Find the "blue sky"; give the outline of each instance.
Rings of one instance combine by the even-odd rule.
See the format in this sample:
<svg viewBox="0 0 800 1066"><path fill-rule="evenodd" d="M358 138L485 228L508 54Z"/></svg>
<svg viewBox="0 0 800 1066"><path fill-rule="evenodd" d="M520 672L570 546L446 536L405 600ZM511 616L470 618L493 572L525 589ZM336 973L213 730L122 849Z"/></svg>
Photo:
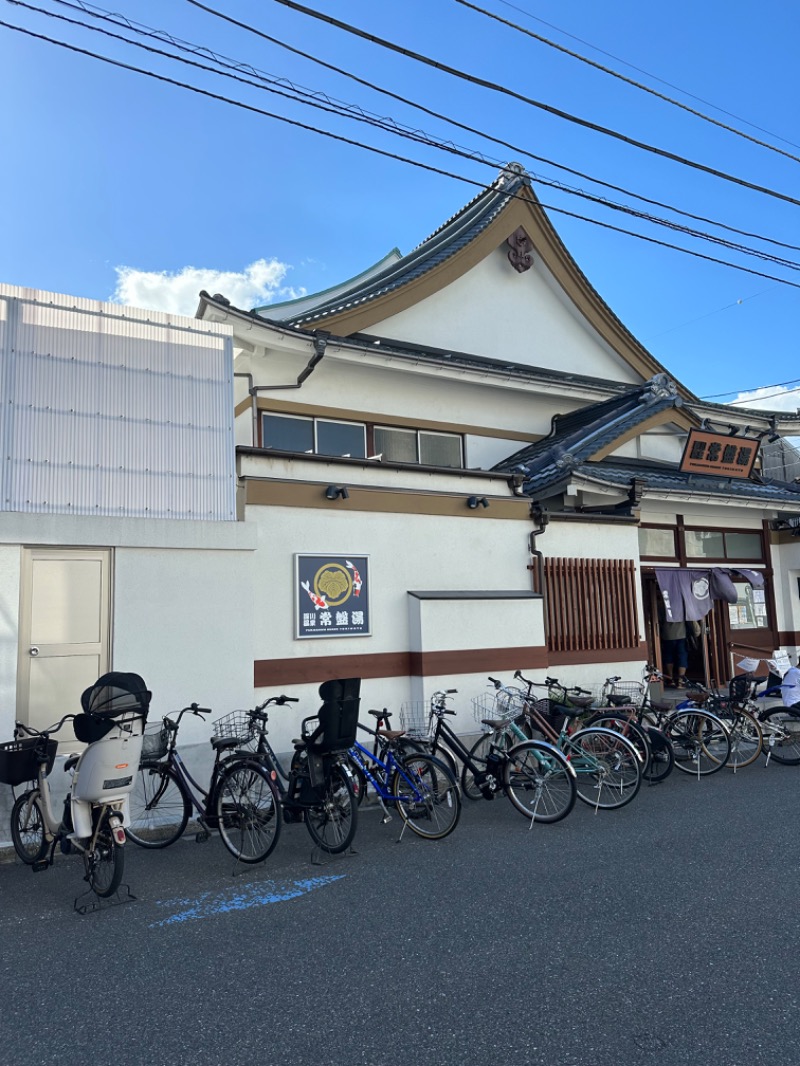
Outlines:
<svg viewBox="0 0 800 1066"><path fill-rule="evenodd" d="M60 292L193 313L200 288L222 292L244 307L325 289L360 272L395 247L407 253L475 195L478 187L77 54L0 26L0 85L4 106L0 281ZM529 152L655 200L753 234L800 246L800 207L688 168L395 54L269 0L208 0L208 5L341 69L475 129L468 133L280 48L183 0L119 0L112 6L131 20L255 69L457 145L475 158L463 158L173 61L1 0L0 20L446 171L475 183L489 183L504 162L517 158L536 177L577 187L800 263L800 250L782 248L651 207L530 158ZM594 0L476 0L479 6L800 158L795 70L800 8L783 0L707 0L654 6L626 0L600 5ZM554 212L550 217L584 273L622 321L675 375L698 394L728 400L761 387L767 406L791 411L800 406L796 330L800 289L698 259ZM451 0L308 0L308 6L436 60L659 148L800 200L800 163L729 133ZM800 283L800 273L625 216L533 181L542 202ZM52 0L31 0L32 5L120 33L119 29ZM151 47L166 45L128 32Z"/></svg>

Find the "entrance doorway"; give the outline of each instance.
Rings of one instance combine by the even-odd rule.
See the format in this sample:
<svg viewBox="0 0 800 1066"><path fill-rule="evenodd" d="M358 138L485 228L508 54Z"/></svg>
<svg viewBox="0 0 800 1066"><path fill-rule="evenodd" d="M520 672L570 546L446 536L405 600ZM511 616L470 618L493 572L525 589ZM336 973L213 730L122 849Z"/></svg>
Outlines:
<svg viewBox="0 0 800 1066"><path fill-rule="evenodd" d="M37 729L49 726L66 714L79 712L81 693L108 670L110 641L111 567L111 550L32 549L23 549L19 640L17 718ZM77 744L68 723L59 734L59 744Z"/></svg>
<svg viewBox="0 0 800 1066"><path fill-rule="evenodd" d="M736 581L740 601L736 606L720 600L714 601L712 608L701 622L701 633L695 647L689 647L687 677L709 687L725 687L737 671L737 662L746 657L768 659L778 646L776 632L770 620L770 597L765 590L755 590L746 582ZM654 574L644 573L643 578L643 598L645 618L645 630L649 659L659 670L663 669L659 606L662 601L658 584Z"/></svg>

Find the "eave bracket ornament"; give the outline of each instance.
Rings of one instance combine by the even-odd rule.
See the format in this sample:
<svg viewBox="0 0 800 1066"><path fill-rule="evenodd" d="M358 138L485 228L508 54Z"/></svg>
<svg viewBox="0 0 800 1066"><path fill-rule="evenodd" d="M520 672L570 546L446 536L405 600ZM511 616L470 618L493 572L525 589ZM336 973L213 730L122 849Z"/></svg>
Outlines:
<svg viewBox="0 0 800 1066"><path fill-rule="evenodd" d="M533 244L523 227L518 227L512 235L506 241L510 249L508 253L508 259L514 269L521 273L527 271L533 264Z"/></svg>

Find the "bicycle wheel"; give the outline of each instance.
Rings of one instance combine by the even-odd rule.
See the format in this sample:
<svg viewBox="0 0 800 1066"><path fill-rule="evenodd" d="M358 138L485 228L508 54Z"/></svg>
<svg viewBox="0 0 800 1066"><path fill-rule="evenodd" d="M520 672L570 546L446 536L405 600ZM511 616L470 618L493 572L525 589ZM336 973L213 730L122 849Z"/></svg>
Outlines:
<svg viewBox="0 0 800 1066"><path fill-rule="evenodd" d="M165 848L180 838L186 828L191 810L191 802L174 770L164 763L140 767L133 789L129 797L129 823L126 827L126 834L132 842L144 848L155 849Z"/></svg>
<svg viewBox="0 0 800 1066"><path fill-rule="evenodd" d="M787 712L784 707L776 707L760 713L759 718L765 737L764 751L770 758L784 765L800 765L800 720Z"/></svg>
<svg viewBox="0 0 800 1066"><path fill-rule="evenodd" d="M264 861L277 845L282 825L282 809L277 788L261 764L236 759L223 767L216 791L217 826L224 845L239 862L253 864Z"/></svg>
<svg viewBox="0 0 800 1066"><path fill-rule="evenodd" d="M446 764L431 756L424 754L413 754L406 757L392 776L391 791L398 798L397 809L402 820L418 836L428 839L442 839L454 830L460 818L461 810L461 801L457 783Z"/></svg>
<svg viewBox="0 0 800 1066"><path fill-rule="evenodd" d="M30 865L42 859L47 851L43 813L41 809L38 791L29 791L16 798L11 811L11 832L12 842L16 853L23 863Z"/></svg>
<svg viewBox="0 0 800 1066"><path fill-rule="evenodd" d="M351 844L356 832L358 811L357 802L350 779L341 766L335 764L330 768L325 784L320 790L320 804L305 808L305 821L307 829L314 843L322 850L330 854L343 853Z"/></svg>
<svg viewBox="0 0 800 1066"><path fill-rule="evenodd" d="M105 898L115 894L122 880L125 856L124 847L116 841L111 829L109 812L105 809L99 816L99 822L95 833L93 847L91 840L86 841L86 849L83 854L87 880L91 889L98 897Z"/></svg>
<svg viewBox="0 0 800 1066"><path fill-rule="evenodd" d="M493 745L500 750L508 750L518 742L504 732L488 732L481 735L469 751L469 758L479 771L486 771L486 759ZM483 792L476 782L474 772L466 762L461 772L461 788L463 793L469 800L474 801L486 798Z"/></svg>
<svg viewBox="0 0 800 1066"><path fill-rule="evenodd" d="M669 740L662 730L648 725L643 726L647 735L650 748L650 760L644 772L645 780L650 784L655 784L666 779L675 767L675 758L672 746Z"/></svg>
<svg viewBox="0 0 800 1066"><path fill-rule="evenodd" d="M593 716L588 727L598 727L612 729L622 734L634 747L640 756L642 772L646 778L651 756L651 749L648 737L644 729L629 717L623 714L615 715L612 711Z"/></svg>
<svg viewBox="0 0 800 1066"><path fill-rule="evenodd" d="M757 760L762 751L763 745L763 732L759 723L750 713L741 709L732 714L731 720L723 719L730 728L730 738L731 750L730 757L726 765L734 771L750 765Z"/></svg>
<svg viewBox="0 0 800 1066"><path fill-rule="evenodd" d="M576 797L576 779L565 756L556 748L544 741L530 740L518 744L511 748L503 770L505 791L514 808L533 821L552 823L562 820L573 810Z"/></svg>
<svg viewBox="0 0 800 1066"><path fill-rule="evenodd" d="M567 738L562 749L569 759L576 774L576 785L578 797L585 803L597 809L619 809L632 801L640 789L642 778L642 764L635 748L625 737L615 731L599 727L588 727L573 734Z"/></svg>
<svg viewBox="0 0 800 1066"><path fill-rule="evenodd" d="M676 768L683 772L697 776L707 776L720 771L730 758L730 741L727 730L721 720L708 712L695 709L687 709L669 715L663 724L663 728L673 747Z"/></svg>

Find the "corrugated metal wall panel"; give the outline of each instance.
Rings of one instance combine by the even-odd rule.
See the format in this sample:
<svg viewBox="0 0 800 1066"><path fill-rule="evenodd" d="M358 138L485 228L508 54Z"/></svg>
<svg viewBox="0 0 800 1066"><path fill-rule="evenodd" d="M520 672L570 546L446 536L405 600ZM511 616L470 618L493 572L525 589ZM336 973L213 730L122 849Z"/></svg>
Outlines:
<svg viewBox="0 0 800 1066"><path fill-rule="evenodd" d="M189 319L0 286L0 351L2 355L0 428L3 456L0 510L217 520L235 520L235 483L232 330Z"/></svg>

